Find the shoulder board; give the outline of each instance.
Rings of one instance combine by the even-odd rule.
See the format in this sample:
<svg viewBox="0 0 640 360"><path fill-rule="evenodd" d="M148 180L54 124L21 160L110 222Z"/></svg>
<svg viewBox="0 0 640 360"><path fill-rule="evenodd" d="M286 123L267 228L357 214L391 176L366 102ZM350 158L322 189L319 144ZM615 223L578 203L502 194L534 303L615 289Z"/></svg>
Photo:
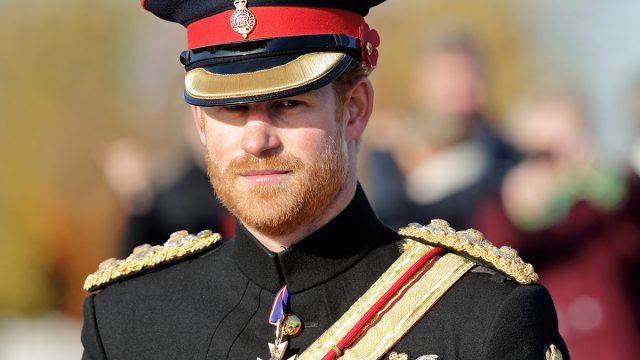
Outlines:
<svg viewBox="0 0 640 360"><path fill-rule="evenodd" d="M141 245L135 248L132 253L125 259L119 259L111 258L101 263L97 271L91 274L86 278L83 289L92 292L103 288L109 284L114 282L152 269L181 259L186 258L211 248L215 245L220 243L221 237L219 233L214 233L209 230L202 231L196 235L190 234L187 231L183 230L172 233L169 239L162 245L152 246L148 244Z"/></svg>
<svg viewBox="0 0 640 360"><path fill-rule="evenodd" d="M501 272L522 284L529 284L537 281L539 277L535 272L532 265L523 261L518 255L517 251L511 247L505 246L498 248L489 242L479 230L471 229L456 232L446 220L434 219L427 225L412 223L397 232L402 236L425 242L430 245L444 248L474 260Z"/></svg>

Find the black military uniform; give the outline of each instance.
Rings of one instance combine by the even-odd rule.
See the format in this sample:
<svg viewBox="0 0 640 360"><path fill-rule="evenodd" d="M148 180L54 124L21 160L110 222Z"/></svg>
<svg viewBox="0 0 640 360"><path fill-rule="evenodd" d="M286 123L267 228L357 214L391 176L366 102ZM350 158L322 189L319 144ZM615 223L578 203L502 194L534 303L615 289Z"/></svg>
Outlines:
<svg viewBox="0 0 640 360"><path fill-rule="evenodd" d="M127 259L106 261L85 283L85 288L93 292L84 303L85 322L82 333L83 359L292 359L379 359L568 359L567 350L558 332L554 305L546 290L537 284L521 285L535 280L533 269L508 248L495 249L476 232L456 232L443 221L435 221L427 226L412 225L398 233L384 226L376 217L359 185L352 201L340 214L321 228L280 253L270 252L238 222L233 240L225 241L208 231L193 235L178 231L162 246L139 246ZM354 61L362 61L369 69L375 65L377 37L362 20L370 7L382 1L267 1L251 0L249 9L257 14L247 14L246 0L229 1L190 1L148 0L142 5L161 17L186 24L190 32L190 49L181 56L187 68L185 99L191 104L207 106L259 101L298 94L326 85L342 73ZM308 66L310 62L322 72L299 72L300 79L278 72L292 64ZM255 84L226 85L225 78L255 74ZM271 20L280 24L271 32L256 28L256 23ZM247 39L231 42L224 33L226 26ZM293 313L302 321L302 327L287 328ZM282 315L275 328L270 322L281 304ZM276 21L281 8L291 22ZM273 78L291 81L283 86L270 82ZM291 27L293 33L281 33Z"/></svg>
<svg viewBox="0 0 640 360"><path fill-rule="evenodd" d="M291 312L300 317L305 325L300 335L290 339L290 354L303 351L347 310L399 256L401 237L380 223L371 209L363 192L359 190L350 205L336 218L319 230L285 251L275 254L268 251L239 224L235 238L193 258L110 286L85 301L85 323L82 336L86 359L240 359L269 358L267 343L273 340L273 328L267 321L276 292L287 283L291 294ZM557 321L552 301L547 291L540 285L522 285L484 267L478 267L464 275L392 350L399 353L406 353L412 360L424 355L437 355L439 359L545 359L544 349L554 343L569 358L557 330Z"/></svg>

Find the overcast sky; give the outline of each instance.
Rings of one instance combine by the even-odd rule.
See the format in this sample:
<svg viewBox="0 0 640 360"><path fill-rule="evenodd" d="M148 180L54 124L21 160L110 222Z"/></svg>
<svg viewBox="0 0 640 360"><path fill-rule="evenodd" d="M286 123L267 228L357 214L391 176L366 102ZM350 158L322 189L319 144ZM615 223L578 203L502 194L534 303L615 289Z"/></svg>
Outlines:
<svg viewBox="0 0 640 360"><path fill-rule="evenodd" d="M563 67L574 71L591 104L597 133L607 156L615 160L621 160L632 134L625 101L625 91L632 79L640 77L640 1L632 0L617 0L604 2L597 0L538 0L531 3L528 13L533 15L524 18L531 22L529 28L533 45Z"/></svg>

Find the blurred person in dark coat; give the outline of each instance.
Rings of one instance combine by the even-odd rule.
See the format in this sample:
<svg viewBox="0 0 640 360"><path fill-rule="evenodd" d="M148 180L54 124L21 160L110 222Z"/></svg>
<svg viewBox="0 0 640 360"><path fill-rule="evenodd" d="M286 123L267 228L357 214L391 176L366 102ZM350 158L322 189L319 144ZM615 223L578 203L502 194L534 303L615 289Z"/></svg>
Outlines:
<svg viewBox="0 0 640 360"><path fill-rule="evenodd" d="M141 142L134 139L120 139L111 144L105 152L103 166L106 179L112 189L117 196L127 217L125 226L120 239L120 255L127 255L137 246L147 243L154 245L162 244L169 235L177 229L186 229L192 231L207 228L219 229L222 234L229 237L233 236L233 218L211 190L211 185L202 160L203 156L197 135L193 130L191 122L184 121L183 136L189 151L187 159L174 177L166 184L160 185L153 181L153 172L150 158L146 149Z"/></svg>
<svg viewBox="0 0 640 360"><path fill-rule="evenodd" d="M630 85L627 91L624 105L628 109L628 113L633 133L632 141L629 147L628 156L625 170L627 194L624 205L624 209L634 220L638 224L640 224L640 76L636 76ZM629 273L630 283L633 284L633 294L629 297L634 303L636 309L640 309L640 260L631 267ZM640 311L636 311L636 322L640 324Z"/></svg>
<svg viewBox="0 0 640 360"><path fill-rule="evenodd" d="M496 244L514 246L540 269L541 282L549 288L557 307L561 332L576 359L640 359L640 329L637 319L637 303L633 295L634 287L631 270L640 265L640 224L629 210L628 201L629 192L622 177L604 165L598 158L595 146L589 135L585 105L575 96L562 91L530 97L519 105L508 123L512 140L527 157L507 175L500 195L484 204L479 212L474 225Z"/></svg>
<svg viewBox="0 0 640 360"><path fill-rule="evenodd" d="M218 229L227 236L233 236L233 218L211 191L211 186L206 173L198 163L192 160L185 164L185 169L179 173L177 178L165 187L155 189L151 203L148 208L139 213L130 213L127 220L127 224L122 236L121 255L127 255L137 246L147 243L154 245L162 244L175 229L188 229L192 231L196 229L211 228Z"/></svg>
<svg viewBox="0 0 640 360"><path fill-rule="evenodd" d="M415 107L409 111L393 115L385 123L394 123L392 128L371 136L374 150L370 154L368 168L374 207L383 221L393 227L400 226L407 216L416 216L421 219L446 218L457 228L468 228L478 205L489 194L498 190L504 175L519 159L519 155L492 128L485 114L485 104L486 66L480 50L472 38L463 33L447 33L427 43L415 60L411 88L411 97Z"/></svg>
<svg viewBox="0 0 640 360"><path fill-rule="evenodd" d="M629 195L627 204L630 212L634 215L635 219L640 223L640 75L630 85L627 93L626 106L629 110L629 116L631 121L631 125L633 133L633 138L629 148L627 166L627 176Z"/></svg>

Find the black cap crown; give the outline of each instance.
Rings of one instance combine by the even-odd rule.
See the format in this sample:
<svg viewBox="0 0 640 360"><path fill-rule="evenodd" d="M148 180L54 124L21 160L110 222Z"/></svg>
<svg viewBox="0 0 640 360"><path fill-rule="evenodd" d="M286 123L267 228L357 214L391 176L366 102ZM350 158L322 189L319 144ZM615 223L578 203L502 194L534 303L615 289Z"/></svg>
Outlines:
<svg viewBox="0 0 640 360"><path fill-rule="evenodd" d="M373 69L377 60L378 35L374 30L370 30L364 19L370 8L385 0L302 0L192 0L186 1L164 0L142 0L143 7L163 19L187 26L189 48L180 55L187 72L185 78L185 100L192 105L212 106L262 101L299 94L324 86L338 77L355 61L362 61L369 70Z"/></svg>

